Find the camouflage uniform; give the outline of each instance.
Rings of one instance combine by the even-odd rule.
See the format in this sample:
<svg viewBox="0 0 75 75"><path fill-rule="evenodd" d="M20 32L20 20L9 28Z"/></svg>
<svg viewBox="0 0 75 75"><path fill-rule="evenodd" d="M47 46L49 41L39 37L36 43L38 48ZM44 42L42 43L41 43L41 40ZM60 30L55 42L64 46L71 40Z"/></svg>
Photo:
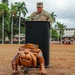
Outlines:
<svg viewBox="0 0 75 75"><path fill-rule="evenodd" d="M43 11L39 13L38 11L33 12L30 17L30 21L47 21L51 24L49 25L52 25L53 20L52 19L51 14L44 10L41 10ZM43 3L42 2L38 2L37 5L37 7L39 7L43 8ZM50 32L51 34L51 30L50 28ZM49 33L49 37L50 39L50 35ZM51 26L49 27L51 28Z"/></svg>
<svg viewBox="0 0 75 75"><path fill-rule="evenodd" d="M46 21L50 22L50 25L52 25L52 20L51 15L46 11L44 10L40 13L39 13L36 11L31 14L30 19L32 21Z"/></svg>

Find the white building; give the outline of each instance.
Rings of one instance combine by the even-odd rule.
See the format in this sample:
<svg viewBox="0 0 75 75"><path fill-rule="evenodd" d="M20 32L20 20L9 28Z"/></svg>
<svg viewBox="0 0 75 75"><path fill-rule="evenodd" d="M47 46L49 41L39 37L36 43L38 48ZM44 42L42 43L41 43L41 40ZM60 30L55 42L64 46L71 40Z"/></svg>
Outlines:
<svg viewBox="0 0 75 75"><path fill-rule="evenodd" d="M75 32L75 28L67 28L64 30L64 34L63 37L72 37L73 36Z"/></svg>
<svg viewBox="0 0 75 75"><path fill-rule="evenodd" d="M69 43L75 43L75 38L72 36L75 36L75 28L67 28L64 30L64 34L62 39L64 44L67 40Z"/></svg>
<svg viewBox="0 0 75 75"><path fill-rule="evenodd" d="M64 31L64 35L62 37L62 41L63 43L67 41L72 42L70 43L75 43L75 38L72 36L75 36L75 28L66 28ZM59 30L57 30L57 31L59 35Z"/></svg>

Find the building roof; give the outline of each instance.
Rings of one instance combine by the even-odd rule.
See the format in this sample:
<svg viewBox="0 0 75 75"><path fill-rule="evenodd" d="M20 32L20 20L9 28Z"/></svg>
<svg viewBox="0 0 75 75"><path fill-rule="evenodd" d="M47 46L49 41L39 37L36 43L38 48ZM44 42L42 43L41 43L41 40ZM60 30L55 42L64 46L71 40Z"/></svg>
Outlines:
<svg viewBox="0 0 75 75"><path fill-rule="evenodd" d="M63 29L66 30L75 30L75 28L65 28L67 29Z"/></svg>
<svg viewBox="0 0 75 75"><path fill-rule="evenodd" d="M25 35L24 34L20 34L20 37L25 37ZM17 35L13 36L15 37L19 37L18 33Z"/></svg>
<svg viewBox="0 0 75 75"><path fill-rule="evenodd" d="M72 35L64 35L63 38L68 37L69 38L74 36Z"/></svg>

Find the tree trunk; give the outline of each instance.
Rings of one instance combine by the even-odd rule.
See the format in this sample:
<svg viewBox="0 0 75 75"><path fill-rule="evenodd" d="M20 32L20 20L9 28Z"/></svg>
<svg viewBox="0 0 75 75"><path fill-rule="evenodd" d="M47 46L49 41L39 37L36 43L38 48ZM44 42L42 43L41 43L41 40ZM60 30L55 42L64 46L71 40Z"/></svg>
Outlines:
<svg viewBox="0 0 75 75"><path fill-rule="evenodd" d="M11 44L13 44L13 16L12 14L12 19L11 30Z"/></svg>
<svg viewBox="0 0 75 75"><path fill-rule="evenodd" d="M4 15L3 13L2 20L2 44L4 44Z"/></svg>
<svg viewBox="0 0 75 75"><path fill-rule="evenodd" d="M21 23L21 17L19 15L19 45L20 43L20 30L21 28L20 29L21 25L20 27Z"/></svg>
<svg viewBox="0 0 75 75"><path fill-rule="evenodd" d="M59 44L60 42L60 29L58 27L57 31L58 35L57 40Z"/></svg>
<svg viewBox="0 0 75 75"><path fill-rule="evenodd" d="M62 32L61 34L61 45L62 43Z"/></svg>

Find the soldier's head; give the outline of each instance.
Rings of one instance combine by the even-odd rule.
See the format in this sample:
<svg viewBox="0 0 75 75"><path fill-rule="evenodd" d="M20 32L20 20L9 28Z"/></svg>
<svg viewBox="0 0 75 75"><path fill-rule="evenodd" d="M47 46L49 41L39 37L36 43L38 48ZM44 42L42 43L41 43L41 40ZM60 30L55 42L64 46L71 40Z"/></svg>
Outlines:
<svg viewBox="0 0 75 75"><path fill-rule="evenodd" d="M43 8L43 2L37 2L37 10L38 12L42 12Z"/></svg>

